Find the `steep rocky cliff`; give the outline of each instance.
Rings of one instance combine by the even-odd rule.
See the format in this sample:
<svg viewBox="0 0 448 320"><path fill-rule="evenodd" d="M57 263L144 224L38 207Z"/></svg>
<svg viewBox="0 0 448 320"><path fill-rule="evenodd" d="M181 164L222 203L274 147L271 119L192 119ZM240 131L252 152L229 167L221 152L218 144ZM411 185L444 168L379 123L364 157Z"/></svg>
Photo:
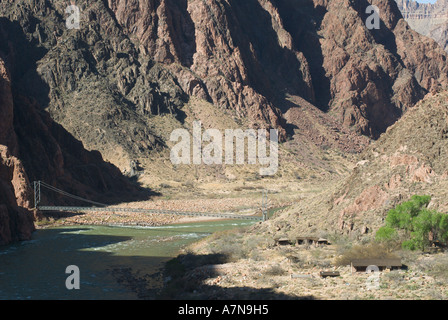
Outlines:
<svg viewBox="0 0 448 320"><path fill-rule="evenodd" d="M414 0L396 0L399 8L403 16L412 28L422 34L432 38L438 42L441 47L448 51L448 0L439 0L432 4L430 3L419 3Z"/></svg>
<svg viewBox="0 0 448 320"><path fill-rule="evenodd" d="M421 99L434 82L447 83L446 54L437 48L433 42L409 30L394 2L385 0L371 2L380 8L382 22L380 30L368 30L365 25L367 1L345 1L291 0L275 1L263 0L235 1L137 1L109 0L108 4L126 33L144 55L152 57L156 61L167 65L178 78L183 90L188 94L210 99L215 105L234 109L240 114L254 120L264 120L274 126L285 126L280 115L293 107L284 98L288 96L299 96L323 110L331 110L342 123L358 132L375 138L401 116L402 112ZM431 59L425 57L431 51Z"/></svg>
<svg viewBox="0 0 448 320"><path fill-rule="evenodd" d="M0 218L0 245L13 241L29 239L34 227L34 219L33 212L29 210L33 205L30 181L41 180L80 196L110 203L125 199L145 198L149 193L130 183L116 167L104 161L99 153L85 150L82 144L72 136L61 126L53 121L49 115L43 110L35 98L27 94L31 89L22 82L35 76L28 67L33 64L33 57L36 53L29 42L13 22L4 19L0 21ZM58 198L58 194L47 194L42 200L48 204L56 202L61 203L73 203L64 198Z"/></svg>
<svg viewBox="0 0 448 320"><path fill-rule="evenodd" d="M109 199L116 193L133 195L137 189L126 181L119 172L126 170L132 160L149 158L166 148L170 131L185 125L186 105L197 101L210 103L244 126L277 128L283 141L292 136L346 150L361 150L366 144L359 134L375 139L434 87L448 85L447 53L432 40L410 29L393 0L159 0L73 1L81 9L79 29L67 29L67 1L57 0L0 0L0 57L2 61L0 144L7 146L1 159L11 159L18 176L23 176L21 187L11 182L11 165L2 179L15 193L17 207L25 207L17 190L27 190L29 181L40 179L82 196ZM369 30L366 26L366 7L371 4L378 6L381 14L380 30Z"/></svg>
<svg viewBox="0 0 448 320"><path fill-rule="evenodd" d="M33 215L25 206L29 205L27 178L23 167L20 161L15 157L10 154L8 149L4 146L0 145L0 244L5 244L13 241L29 239L34 228Z"/></svg>
<svg viewBox="0 0 448 320"><path fill-rule="evenodd" d="M380 30L368 30L365 24L368 1L280 0L213 0L207 1L141 0L77 1L76 5L81 8L80 29L67 29L65 22L66 1L2 1L0 15L9 21L14 21L15 29L5 31L11 43L17 32L21 32L28 38L36 54L22 68L22 82L41 108L46 108L52 118L85 145L87 149L100 151L104 158L125 170L131 160L148 158L150 151L164 149L168 128L159 124L161 119L172 118L177 127L183 127L184 105L193 97L210 102L253 127L271 127L279 129L282 140L287 139L287 129L298 125L285 119L284 114L308 103L329 114L347 129L375 138L427 93L434 84L447 85L448 67L446 63L447 54L432 41L411 30L403 19L393 0L372 0L380 9L382 22Z"/></svg>
<svg viewBox="0 0 448 320"><path fill-rule="evenodd" d="M448 147L447 139L448 127L448 92L429 94L411 110L392 126L387 131L381 138L365 150L359 163L351 175L343 184L340 189L331 200L331 209L341 230L348 232L359 229L367 224L372 230L380 226L388 210L403 201L408 200L413 194L424 194L432 196L431 208L445 213L448 209L447 195L448 173L448 166L445 160L447 155Z"/></svg>
<svg viewBox="0 0 448 320"><path fill-rule="evenodd" d="M4 244L10 241L28 239L34 229L32 213L24 208L30 206L29 202L30 198L27 177L21 161L12 155L11 152L17 152L17 138L12 125L13 121L13 99L11 89L9 76L3 60L0 59L0 160L0 244ZM11 150L6 146L11 146Z"/></svg>
<svg viewBox="0 0 448 320"><path fill-rule="evenodd" d="M351 174L345 179L329 187L322 192L294 206L265 226L266 229L279 234L293 233L298 234L347 234L355 237L373 237L377 229L383 225L388 211L400 203L409 200L412 195L428 195L432 197L430 208L443 212L448 211L448 166L446 160L448 149L448 91L429 94L386 131L380 138L365 149Z"/></svg>

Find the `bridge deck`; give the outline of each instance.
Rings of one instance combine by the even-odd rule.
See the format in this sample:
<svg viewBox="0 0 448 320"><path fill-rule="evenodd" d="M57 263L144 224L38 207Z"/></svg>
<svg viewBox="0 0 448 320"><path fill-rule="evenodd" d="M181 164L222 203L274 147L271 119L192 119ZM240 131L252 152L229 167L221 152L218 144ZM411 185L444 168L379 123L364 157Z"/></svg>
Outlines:
<svg viewBox="0 0 448 320"><path fill-rule="evenodd" d="M231 214L232 213L224 214L219 213L199 212L175 211L169 210L151 209L129 208L102 207L80 207L58 206L39 206L38 210L44 211L65 212L90 212L94 211L99 212L99 211L106 212L132 212L139 213L162 214L180 215L187 216L197 216L212 217L216 217L224 219L238 219L245 220L262 221L264 217L258 216L251 216Z"/></svg>

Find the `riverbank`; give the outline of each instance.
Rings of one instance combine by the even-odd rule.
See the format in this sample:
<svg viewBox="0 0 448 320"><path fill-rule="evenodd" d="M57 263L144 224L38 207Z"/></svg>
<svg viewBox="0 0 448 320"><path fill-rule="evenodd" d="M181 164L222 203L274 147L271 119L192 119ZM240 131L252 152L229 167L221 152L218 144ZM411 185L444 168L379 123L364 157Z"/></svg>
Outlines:
<svg viewBox="0 0 448 320"><path fill-rule="evenodd" d="M116 213L94 212L89 212L85 213L51 213L51 215L45 214L36 222L36 229L43 229L51 227L64 226L88 225L111 226L133 226L152 227L176 224L180 224L226 220L218 217L195 217L174 215L162 214L150 214L128 213Z"/></svg>
<svg viewBox="0 0 448 320"><path fill-rule="evenodd" d="M377 273L353 272L349 265L336 265L335 260L344 251L339 243L324 247L290 246L274 246L268 239L257 236L252 227L248 232L241 231L229 232L204 239L191 245L180 255L166 264L165 279L169 280L161 295L163 299L212 300L257 300L262 299L299 300L448 300L448 273L446 269L448 255L443 253L432 254L399 250L397 253L403 263L403 269L390 271L386 270ZM335 271L340 274L335 277L321 277L321 271Z"/></svg>
<svg viewBox="0 0 448 320"><path fill-rule="evenodd" d="M38 218L36 222L36 228L44 228L57 226L78 225L116 225L139 226L159 226L173 224L223 220L224 219L218 217L196 216L188 216L164 214L157 214L134 212L97 212L93 211L83 213L79 212L67 213L50 212L42 213L37 213ZM258 199L236 198L222 198L218 199L180 199L172 200L160 199L152 201L144 201L125 203L111 207L131 209L135 208L149 210L162 210L189 212L232 213L240 215L261 215Z"/></svg>
<svg viewBox="0 0 448 320"><path fill-rule="evenodd" d="M154 240L153 244L148 244L148 248L152 248L154 243L158 243L156 247L162 247L166 245L180 237L193 235L196 231L190 231L184 225L200 223L202 230L209 230L208 225L227 225L224 229L234 229L236 225L245 225L249 222L238 220L227 221L221 218L214 217L182 216L177 215L122 212L52 213L40 214L40 218L36 223L38 229L52 229L60 227L65 228L75 226L93 226L158 227L153 230L165 230L165 226L174 231L177 225L182 225L176 232L174 237L162 237ZM238 197L233 195L225 198L165 199L161 198L150 201L123 203L115 206L121 208L162 209L166 210L212 212L217 213L232 213L240 215L261 215L260 200L258 196L250 197ZM156 294L160 289L159 284L166 284L167 278L166 268L162 266L159 272L153 273L142 272L130 265L114 266L108 271L120 285L128 288L136 294L139 299L156 299L160 297ZM178 246L171 257L167 258L163 264L182 253L183 246ZM286 206L285 200L276 201L272 199L269 207ZM194 242L206 235L190 240ZM141 230L150 230L151 228L141 228ZM213 235L215 228L209 231ZM181 235L180 231L186 233ZM158 284L154 288L154 283Z"/></svg>

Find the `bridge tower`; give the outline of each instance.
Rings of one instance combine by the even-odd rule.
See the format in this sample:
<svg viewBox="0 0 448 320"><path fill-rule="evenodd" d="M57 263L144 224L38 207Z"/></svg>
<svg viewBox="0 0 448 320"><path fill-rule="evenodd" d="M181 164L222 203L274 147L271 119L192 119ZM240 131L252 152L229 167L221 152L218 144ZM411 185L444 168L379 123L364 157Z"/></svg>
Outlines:
<svg viewBox="0 0 448 320"><path fill-rule="evenodd" d="M35 181L33 182L34 196L34 209L37 209L41 200L41 181Z"/></svg>

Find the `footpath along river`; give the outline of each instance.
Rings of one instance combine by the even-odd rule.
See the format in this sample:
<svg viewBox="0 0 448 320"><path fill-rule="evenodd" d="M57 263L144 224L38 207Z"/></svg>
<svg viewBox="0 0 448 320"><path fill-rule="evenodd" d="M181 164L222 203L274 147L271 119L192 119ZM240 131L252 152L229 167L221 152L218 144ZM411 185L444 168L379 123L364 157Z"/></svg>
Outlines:
<svg viewBox="0 0 448 320"><path fill-rule="evenodd" d="M161 284L162 279L158 275L164 263L177 255L182 247L215 232L249 225L255 222L236 220L223 220L169 225L153 227L97 226L66 226L35 230L31 240L0 247L0 300L37 299L83 299L92 300L137 299L142 297L137 294L136 284L150 284L155 288ZM80 272L80 289L67 290L65 282L70 275L65 273L68 265L76 265Z"/></svg>

